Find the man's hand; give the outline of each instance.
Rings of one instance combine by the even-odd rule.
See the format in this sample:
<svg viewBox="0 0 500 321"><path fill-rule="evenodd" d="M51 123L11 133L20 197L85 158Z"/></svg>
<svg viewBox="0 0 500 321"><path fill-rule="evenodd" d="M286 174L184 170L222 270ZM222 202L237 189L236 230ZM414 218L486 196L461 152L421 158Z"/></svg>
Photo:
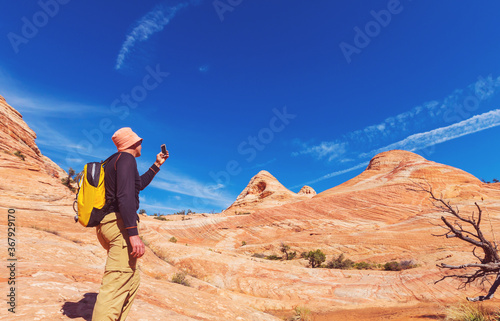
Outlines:
<svg viewBox="0 0 500 321"><path fill-rule="evenodd" d="M168 149L166 153L166 154L161 153L163 152L158 153L156 158L155 165L159 167L165 162L165 160L169 158L169 154Z"/></svg>
<svg viewBox="0 0 500 321"><path fill-rule="evenodd" d="M132 249L131 255L135 258L139 258L143 256L145 252L145 246L144 244L138 235L133 235L135 236L130 236L129 238Z"/></svg>

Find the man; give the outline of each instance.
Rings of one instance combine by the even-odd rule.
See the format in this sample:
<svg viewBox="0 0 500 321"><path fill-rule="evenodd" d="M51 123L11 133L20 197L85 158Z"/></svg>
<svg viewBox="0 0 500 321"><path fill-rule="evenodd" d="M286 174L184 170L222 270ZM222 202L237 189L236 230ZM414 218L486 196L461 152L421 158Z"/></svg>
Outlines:
<svg viewBox="0 0 500 321"><path fill-rule="evenodd" d="M143 256L145 252L145 246L138 234L138 216L136 212L139 207L139 192L150 183L161 166L169 156L167 150L166 154L159 153L154 164L141 177L139 175L135 158L141 155L142 139L128 127L124 127L115 132L112 139L118 151L105 165L105 177L106 199L110 204L108 213L96 228L97 236L101 244L108 252L104 275L93 313L92 321L122 321L126 319L138 289L140 277L137 267L137 259Z"/></svg>

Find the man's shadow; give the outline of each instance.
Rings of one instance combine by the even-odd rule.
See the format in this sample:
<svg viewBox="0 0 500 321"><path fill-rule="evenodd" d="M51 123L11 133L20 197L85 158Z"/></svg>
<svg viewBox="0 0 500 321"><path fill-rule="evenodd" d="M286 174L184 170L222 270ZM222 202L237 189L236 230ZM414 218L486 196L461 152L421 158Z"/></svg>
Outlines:
<svg viewBox="0 0 500 321"><path fill-rule="evenodd" d="M80 301L76 302L65 302L62 307L61 310L64 315L72 319L77 318L82 318L87 321L91 321L93 311L97 296L97 293L86 293Z"/></svg>

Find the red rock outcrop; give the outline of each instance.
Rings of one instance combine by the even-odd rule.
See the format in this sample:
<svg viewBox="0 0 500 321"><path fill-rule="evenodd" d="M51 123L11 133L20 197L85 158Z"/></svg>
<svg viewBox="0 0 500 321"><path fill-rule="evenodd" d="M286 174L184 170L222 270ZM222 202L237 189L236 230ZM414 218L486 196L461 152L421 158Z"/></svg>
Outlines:
<svg viewBox="0 0 500 321"><path fill-rule="evenodd" d="M262 170L250 180L249 184L246 187L239 195L234 203L227 208L224 212L230 215L232 214L251 213L258 209L268 208L296 202L308 199L315 195L317 193L310 187L304 186L299 193L294 193L282 185L275 177L265 170Z"/></svg>
<svg viewBox="0 0 500 321"><path fill-rule="evenodd" d="M147 252L140 261L141 286L128 320L244 320L283 320L283 316L291 316L294 306L306 306L321 320L348 320L347 316L357 316L356 311L380 311L372 309L391 309L392 313L419 304L435 303L434 308L462 299L466 293L456 289L456 283L450 280L433 284L444 273L434 266L440 262L454 264L474 260L469 247L456 240L431 236L442 231L437 226L441 213L430 203L426 194L416 191L415 183L427 184L467 214L477 201L485 210L484 223L488 225L483 231L487 237L500 229L500 184L485 184L464 171L429 161L415 154L402 151L392 151L376 155L362 174L340 185L314 196L307 192L297 201L298 195L288 190L266 171L252 179L239 200L241 205L258 206L250 215L190 215L190 220L159 221L151 217L141 217L140 232L147 246ZM96 239L94 229L87 229L73 222L72 195L51 172L45 170L46 159L36 152L33 133L11 107L0 101L3 123L12 127L0 130L0 208L3 213L0 223L0 230L7 231L6 210L15 209L17 269L16 287L18 295L16 317L21 320L89 320L102 276L106 254ZM307 260L273 261L260 258L264 255L280 255L281 241L290 246L290 251L300 252L321 249L329 260L343 253L352 260L380 263L396 260L414 260L420 265L416 268L398 272L375 270L337 270L307 268ZM185 272L191 285L187 287L170 281L177 272ZM387 314L375 313L364 320L384 320ZM430 311L415 316L427 315L432 319L443 311ZM11 319L7 309L0 309L0 319ZM482 292L481 288L473 287L467 290L467 294ZM18 150L27 158L23 161L12 153ZM1 251L0 258L6 263L8 251ZM7 285L5 275L0 277L0 283ZM168 241L174 236L178 243Z"/></svg>
<svg viewBox="0 0 500 321"><path fill-rule="evenodd" d="M312 187L308 186L303 186L299 192L296 194L301 195L308 195L312 197L313 196L317 194L315 190Z"/></svg>
<svg viewBox="0 0 500 321"><path fill-rule="evenodd" d="M41 154L34 142L36 135L22 119L21 115L1 99L0 104L2 127L0 135L0 227L5 233L2 237L7 244L7 214L10 210L15 230L16 277L16 314L11 314L6 308L0 309L0 320L90 320L94 303L103 275L106 253L97 240L94 228L85 228L74 222L72 204L74 196L53 172L65 173ZM167 320L171 321L208 320L250 320L276 321L280 319L254 308L251 298L219 288L205 281L189 276L190 287L171 282L172 276L183 269L165 261L165 257L159 258L156 245L152 242L141 262L141 289L133 306L128 320ZM7 295L7 273L0 276L1 290ZM0 255L2 261L7 262L9 252L5 249ZM14 155L17 151L26 158ZM157 221L142 216L143 220Z"/></svg>
<svg viewBox="0 0 500 321"><path fill-rule="evenodd" d="M20 113L6 103L5 99L0 95L0 191L0 206L19 208L42 208L46 205L37 202L50 202L50 207L59 204L70 204L71 193L68 188L61 184L61 178L67 175L65 171L41 153L35 142L36 134L24 121Z"/></svg>
<svg viewBox="0 0 500 321"><path fill-rule="evenodd" d="M397 306L403 302L417 303L422 301L449 302L466 293L456 290L456 283L449 281L433 285L443 272L435 267L436 262L455 264L474 260L470 247L457 240L432 237L442 231L439 227L441 213L430 202L426 193L417 191L416 183L428 186L461 209L463 213L474 210L473 202L477 201L487 210L492 229L488 228L483 232L492 238L491 231L500 231L500 184L484 184L473 176L459 169L429 161L413 153L402 151L390 151L375 156L363 173L345 183L321 193L308 200L270 208L262 208L249 215L226 217L213 217L173 224L164 224L158 232L174 236L182 243L210 248L223 254L235 252L241 255L281 255L279 247L282 241L298 253L321 248L329 260L343 252L351 260L378 263L413 259L421 267L403 272L361 271L318 270L313 273L322 280L308 288L312 281L304 272L305 261L280 262L272 268L264 261L259 261L262 265L254 270L250 265L241 263L241 268L236 268L237 257L231 263L200 254L178 259L178 264L196 271L197 275L212 283L221 284L227 289L282 302L300 297L319 311L335 310L340 307L369 306ZM281 279L284 273L289 273L289 280Z"/></svg>

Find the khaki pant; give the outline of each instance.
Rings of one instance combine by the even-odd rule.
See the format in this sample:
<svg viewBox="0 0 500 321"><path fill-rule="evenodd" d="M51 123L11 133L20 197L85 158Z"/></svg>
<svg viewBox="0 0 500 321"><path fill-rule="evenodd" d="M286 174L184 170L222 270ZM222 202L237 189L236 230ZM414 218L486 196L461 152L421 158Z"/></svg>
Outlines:
<svg viewBox="0 0 500 321"><path fill-rule="evenodd" d="M93 312L92 321L122 321L126 319L138 289L140 281L139 270L136 269L137 259L130 256L131 248L126 231L119 213L110 213L104 217L100 224L96 228L97 237L103 247L107 250L108 254L104 274L99 292Z"/></svg>

